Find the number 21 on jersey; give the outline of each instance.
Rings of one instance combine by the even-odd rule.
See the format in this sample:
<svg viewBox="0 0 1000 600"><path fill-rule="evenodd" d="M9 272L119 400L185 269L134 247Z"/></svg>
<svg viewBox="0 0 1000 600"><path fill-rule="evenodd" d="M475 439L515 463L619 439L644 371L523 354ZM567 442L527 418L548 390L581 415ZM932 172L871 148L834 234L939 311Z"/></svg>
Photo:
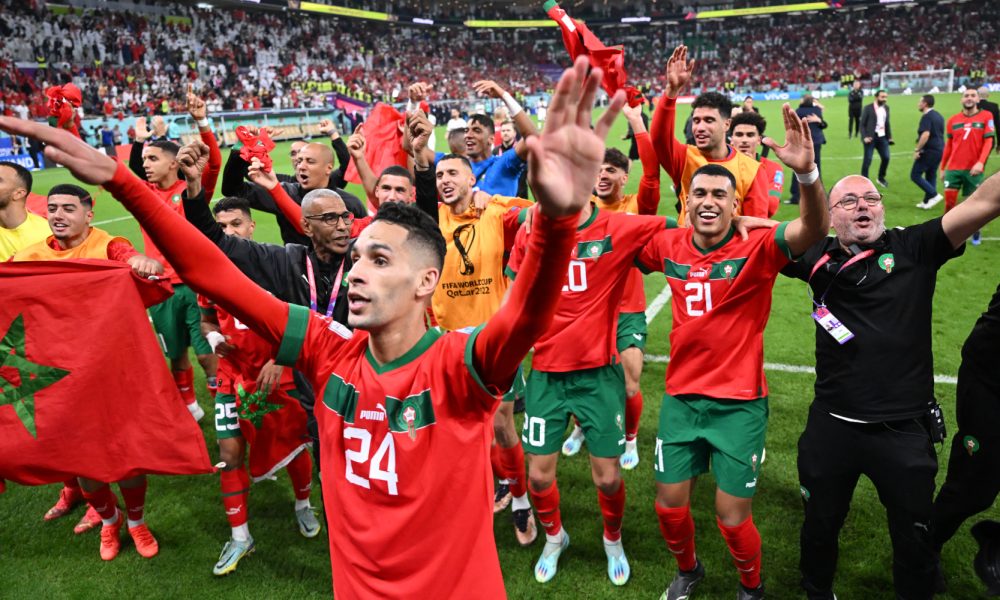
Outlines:
<svg viewBox="0 0 1000 600"><path fill-rule="evenodd" d="M710 280L702 282L692 281L684 285L686 310L688 315L694 317L701 316L712 310L712 289Z"/></svg>

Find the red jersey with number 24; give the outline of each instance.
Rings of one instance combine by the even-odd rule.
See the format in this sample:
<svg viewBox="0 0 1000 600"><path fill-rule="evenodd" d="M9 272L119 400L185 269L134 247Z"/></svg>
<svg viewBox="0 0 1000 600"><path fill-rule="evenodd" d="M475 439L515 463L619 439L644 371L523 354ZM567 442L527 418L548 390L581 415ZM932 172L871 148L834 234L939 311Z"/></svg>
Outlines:
<svg viewBox="0 0 1000 600"><path fill-rule="evenodd" d="M666 392L672 396L692 394L721 399L752 400L766 396L768 392L763 367L763 335L770 312L773 285L780 270L792 258L784 237L786 222L773 228L752 230L746 242L732 229L724 240L712 248L700 249L693 242L693 228L672 230L659 233L641 252L636 262L644 272L663 271L672 292L673 324L670 336L670 361L666 374Z"/></svg>
<svg viewBox="0 0 1000 600"><path fill-rule="evenodd" d="M625 286L637 253L652 237L666 228L673 221L662 216L643 216L605 211L594 206L592 216L577 229L577 244L571 256L566 280L552 325L534 346L532 368L546 372L569 372L605 366L618 360L616 345L617 321ZM508 277L514 279L523 260L527 243L527 231L523 226L518 232L507 270Z"/></svg>

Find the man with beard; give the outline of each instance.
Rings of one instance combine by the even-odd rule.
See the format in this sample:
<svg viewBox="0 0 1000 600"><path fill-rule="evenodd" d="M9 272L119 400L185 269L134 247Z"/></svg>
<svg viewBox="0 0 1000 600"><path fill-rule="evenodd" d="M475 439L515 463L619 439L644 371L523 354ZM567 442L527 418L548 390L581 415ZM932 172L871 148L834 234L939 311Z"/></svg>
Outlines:
<svg viewBox="0 0 1000 600"><path fill-rule="evenodd" d="M874 102L864 107L861 117L860 125L864 148L863 161L861 169L861 176L867 179L874 152L878 152L880 159L879 173L876 182L884 188L889 186L885 179L890 159L889 147L892 143L892 137L887 94L886 90L878 90Z"/></svg>

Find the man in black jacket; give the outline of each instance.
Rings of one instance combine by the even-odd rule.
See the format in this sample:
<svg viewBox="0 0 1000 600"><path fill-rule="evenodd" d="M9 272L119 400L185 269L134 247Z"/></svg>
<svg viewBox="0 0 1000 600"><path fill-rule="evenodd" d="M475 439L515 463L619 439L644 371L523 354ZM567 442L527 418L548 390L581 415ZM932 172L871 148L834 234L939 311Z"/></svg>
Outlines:
<svg viewBox="0 0 1000 600"><path fill-rule="evenodd" d="M887 91L878 89L874 102L863 108L860 125L864 148L864 156L860 175L867 178L872 160L874 151L878 151L880 158L879 174L876 182L883 187L889 187L885 178L890 159L889 147L892 142L889 108L887 104Z"/></svg>
<svg viewBox="0 0 1000 600"><path fill-rule="evenodd" d="M855 135L860 135L861 130L860 123L864 94L861 81L856 79L853 83L853 86L848 95L849 111L849 139Z"/></svg>
<svg viewBox="0 0 1000 600"><path fill-rule="evenodd" d="M823 130L829 126L823 117L822 107L817 105L813 97L807 93L803 97L799 107L795 111L797 116L803 119L809 126L812 139L817 169L822 171L821 162L821 150L826 141ZM800 185L792 185L791 195L789 203L796 206L799 202Z"/></svg>
<svg viewBox="0 0 1000 600"><path fill-rule="evenodd" d="M284 182L280 184L296 204L301 204L304 196L310 191L318 189L329 189L339 195L349 211L356 217L366 216L367 212L363 204L356 196L336 187L331 187L331 177L334 172L334 152L330 147L317 143L310 143L301 148L296 156L297 164L295 169L296 183ZM248 200L252 208L276 215L283 242L309 246L311 242L308 237L297 232L295 227L281 213L267 190L256 184L245 180L250 164L241 157L238 150L232 151L223 171L221 188L223 195L243 197Z"/></svg>

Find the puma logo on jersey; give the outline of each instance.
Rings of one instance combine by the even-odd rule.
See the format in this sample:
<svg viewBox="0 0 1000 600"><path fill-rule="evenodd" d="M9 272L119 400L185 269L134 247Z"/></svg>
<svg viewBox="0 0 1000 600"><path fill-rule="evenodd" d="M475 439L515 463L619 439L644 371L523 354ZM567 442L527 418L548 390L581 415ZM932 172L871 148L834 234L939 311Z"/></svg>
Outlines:
<svg viewBox="0 0 1000 600"><path fill-rule="evenodd" d="M386 421L386 411L384 407L381 403L377 403L376 408L380 410L361 410L361 419L376 421Z"/></svg>
<svg viewBox="0 0 1000 600"><path fill-rule="evenodd" d="M688 275L688 279L705 279L709 277L710 271L706 268L703 268L695 270L691 270Z"/></svg>
<svg viewBox="0 0 1000 600"><path fill-rule="evenodd" d="M243 509L242 504L238 506L226 510L226 515L229 516L235 516L239 514L242 510Z"/></svg>

